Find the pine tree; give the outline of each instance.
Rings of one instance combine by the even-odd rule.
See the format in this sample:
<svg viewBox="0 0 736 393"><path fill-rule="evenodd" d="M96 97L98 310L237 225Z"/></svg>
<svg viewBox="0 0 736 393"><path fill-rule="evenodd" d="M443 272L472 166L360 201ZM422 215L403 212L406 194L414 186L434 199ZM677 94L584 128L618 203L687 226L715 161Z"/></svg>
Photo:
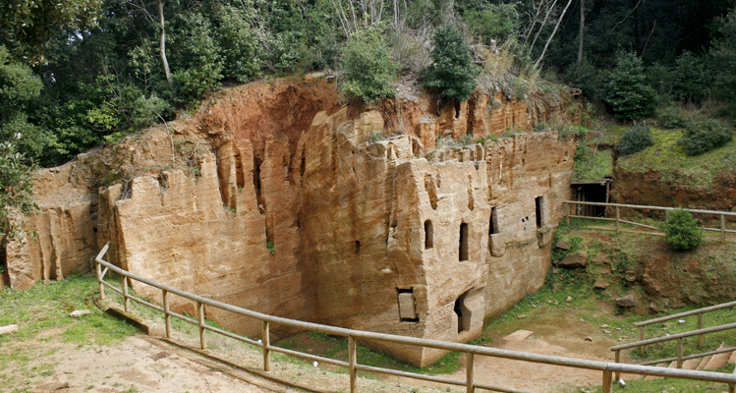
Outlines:
<svg viewBox="0 0 736 393"><path fill-rule="evenodd" d="M443 97L454 99L458 102L467 100L476 88L475 78L478 73L478 69L473 63L469 47L458 30L448 25L440 28L433 37L433 43L434 47L432 51L433 63L427 70L425 83L427 87L438 89Z"/></svg>
<svg viewBox="0 0 736 393"><path fill-rule="evenodd" d="M657 104L657 96L655 90L647 84L642 61L631 51L619 51L616 56L616 64L614 68L605 74L605 84L602 96L603 100L608 104L616 117L633 120L645 118L653 114Z"/></svg>

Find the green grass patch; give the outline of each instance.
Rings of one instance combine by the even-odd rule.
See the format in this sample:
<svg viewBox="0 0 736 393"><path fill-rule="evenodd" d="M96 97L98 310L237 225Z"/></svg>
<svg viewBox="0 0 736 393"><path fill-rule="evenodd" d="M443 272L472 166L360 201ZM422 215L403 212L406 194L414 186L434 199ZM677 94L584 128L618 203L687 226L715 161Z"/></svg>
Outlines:
<svg viewBox="0 0 736 393"><path fill-rule="evenodd" d="M613 176L613 158L609 150L592 150L585 148L587 151L575 155L575 160L573 168L574 172L573 181L597 181L609 176Z"/></svg>
<svg viewBox="0 0 736 393"><path fill-rule="evenodd" d="M655 144L640 152L627 157L619 158L617 165L623 172L639 173L649 171L657 171L663 182L699 188L706 188L711 186L718 175L723 173L732 176L736 176L736 139L732 140L726 145L701 155L695 156L687 156L682 148L678 143L683 134L683 130L667 130L652 128L651 130Z"/></svg>
<svg viewBox="0 0 736 393"><path fill-rule="evenodd" d="M73 275L59 281L53 281L47 284L38 283L28 290L3 289L0 293L0 325L17 324L20 330L12 335L0 336L0 345L12 341L33 339L44 330L57 329L64 331L61 335L63 341L84 344L109 345L137 332L134 326L121 322L98 309L92 302L92 297L97 295L97 286L96 277L90 273L83 275ZM73 318L68 315L76 309L88 309L92 313L79 318Z"/></svg>

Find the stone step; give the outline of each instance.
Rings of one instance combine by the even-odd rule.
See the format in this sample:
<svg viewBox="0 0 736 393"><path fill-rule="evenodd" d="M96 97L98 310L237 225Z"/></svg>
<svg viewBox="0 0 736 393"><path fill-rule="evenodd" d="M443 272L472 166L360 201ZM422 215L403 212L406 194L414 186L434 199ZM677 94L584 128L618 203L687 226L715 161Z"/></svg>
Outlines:
<svg viewBox="0 0 736 393"><path fill-rule="evenodd" d="M736 351L733 351L731 354L729 359L728 362L732 364L736 364Z"/></svg>
<svg viewBox="0 0 736 393"><path fill-rule="evenodd" d="M645 375L640 379L645 380L650 380L661 379L662 377L650 375ZM658 367L667 367L667 364L665 363L659 363L654 366Z"/></svg>
<svg viewBox="0 0 736 393"><path fill-rule="evenodd" d="M713 355L709 362L704 366L703 370L717 370L723 368L727 364L730 357L731 353L728 352L724 353ZM725 345L722 343L718 349L724 349Z"/></svg>
<svg viewBox="0 0 736 393"><path fill-rule="evenodd" d="M700 363L701 359L697 358L695 359L689 359L684 361L683 364L682 368L684 369L695 370L699 363Z"/></svg>
<svg viewBox="0 0 736 393"><path fill-rule="evenodd" d="M710 360L711 360L712 356L707 356L703 358L702 359L701 361L696 368L696 370L703 370Z"/></svg>

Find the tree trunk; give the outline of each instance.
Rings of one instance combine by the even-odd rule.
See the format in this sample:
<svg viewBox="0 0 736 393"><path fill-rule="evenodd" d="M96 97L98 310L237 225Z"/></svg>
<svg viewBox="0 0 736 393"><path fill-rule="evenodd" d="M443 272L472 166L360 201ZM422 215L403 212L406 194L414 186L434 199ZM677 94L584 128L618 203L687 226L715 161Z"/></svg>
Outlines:
<svg viewBox="0 0 736 393"><path fill-rule="evenodd" d="M584 50L584 37L585 15L584 0L580 0L580 13L579 40L579 44L577 57L577 61L578 67L582 65Z"/></svg>
<svg viewBox="0 0 736 393"><path fill-rule="evenodd" d="M537 67L539 66L545 55L549 45L556 34L560 24L566 13L566 12L572 1L573 0L569 0L562 12L554 28L545 45L541 54L533 66Z"/></svg>
<svg viewBox="0 0 736 393"><path fill-rule="evenodd" d="M158 0L158 8L160 23L161 30L160 35L160 54L165 73L166 79L170 89L173 91L174 89L174 82L169 67L166 55L165 46L165 28L163 8L163 0Z"/></svg>

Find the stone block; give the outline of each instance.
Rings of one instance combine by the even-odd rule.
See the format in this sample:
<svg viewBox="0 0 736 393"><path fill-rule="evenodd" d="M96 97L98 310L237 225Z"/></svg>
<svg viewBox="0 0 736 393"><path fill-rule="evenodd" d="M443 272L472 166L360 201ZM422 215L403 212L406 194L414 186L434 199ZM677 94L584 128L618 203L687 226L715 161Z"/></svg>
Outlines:
<svg viewBox="0 0 736 393"><path fill-rule="evenodd" d="M538 244L541 249L551 243L553 236L554 233L551 227L545 227L537 229L537 232Z"/></svg>
<svg viewBox="0 0 736 393"><path fill-rule="evenodd" d="M587 254L583 251L578 251L578 252L568 255L557 263L557 266L568 268L581 268L586 266L587 258Z"/></svg>
<svg viewBox="0 0 736 393"><path fill-rule="evenodd" d="M621 307L628 308L634 307L636 305L636 301L633 295L632 294L628 294L624 296L616 299L616 304Z"/></svg>
<svg viewBox="0 0 736 393"><path fill-rule="evenodd" d="M500 257L504 255L506 251L506 235L502 233L497 233L489 236L489 244L492 256L496 257Z"/></svg>

